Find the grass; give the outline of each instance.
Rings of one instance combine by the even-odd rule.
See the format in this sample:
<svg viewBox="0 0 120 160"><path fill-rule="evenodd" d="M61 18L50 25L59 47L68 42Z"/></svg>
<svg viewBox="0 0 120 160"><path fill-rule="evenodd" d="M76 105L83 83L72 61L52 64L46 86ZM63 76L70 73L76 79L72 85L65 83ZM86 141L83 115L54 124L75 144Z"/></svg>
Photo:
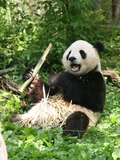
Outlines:
<svg viewBox="0 0 120 160"><path fill-rule="evenodd" d="M46 129L42 130L38 127L20 127L18 123L14 123L10 122L11 115L19 113L23 113L23 110L21 108L21 97L10 92L0 91L0 116L2 123L2 133L4 137L6 143L9 156L9 160L41 160L39 159L46 160L75 160L120 160L120 93L118 92L119 88L118 88L112 84L106 84L107 91L106 94L106 100L104 112L97 126L92 128L86 133L82 139L78 139L75 137L62 137L62 128ZM110 58L113 64L105 67L110 68L116 70L119 74L120 72L119 66L115 68L115 59L118 58L114 56ZM101 60L104 67L106 63L108 58L108 57L103 56Z"/></svg>

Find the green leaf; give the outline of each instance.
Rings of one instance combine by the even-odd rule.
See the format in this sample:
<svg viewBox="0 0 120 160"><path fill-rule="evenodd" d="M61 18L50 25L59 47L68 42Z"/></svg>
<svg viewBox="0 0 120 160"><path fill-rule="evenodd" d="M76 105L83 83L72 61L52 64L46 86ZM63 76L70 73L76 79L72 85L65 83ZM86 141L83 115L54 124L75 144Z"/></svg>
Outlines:
<svg viewBox="0 0 120 160"><path fill-rule="evenodd" d="M120 159L120 148L118 149L116 149L112 154L112 156L114 160Z"/></svg>

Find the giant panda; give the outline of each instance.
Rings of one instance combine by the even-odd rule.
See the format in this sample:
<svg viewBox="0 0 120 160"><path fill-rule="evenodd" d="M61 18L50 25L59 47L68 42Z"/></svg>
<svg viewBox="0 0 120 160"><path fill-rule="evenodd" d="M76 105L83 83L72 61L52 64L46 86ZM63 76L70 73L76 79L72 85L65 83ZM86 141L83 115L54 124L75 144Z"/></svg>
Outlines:
<svg viewBox="0 0 120 160"><path fill-rule="evenodd" d="M41 101L40 99L43 97L43 92L42 88L44 84L46 93L46 95L49 91L49 100L52 96L52 98L56 95L62 94L62 100L68 103L71 102L74 106L73 112L65 119L65 123L62 125L63 131L63 135L80 136L82 136L84 132L88 130L89 126L94 126L97 122L102 112L103 112L105 100L105 93L106 91L104 79L101 73L101 66L100 59L98 53L104 50L104 45L103 47L102 43L98 42L93 45L83 40L77 40L72 44L70 45L63 55L62 62L63 65L65 69L65 71L60 73L56 75L51 76L49 79L49 84L45 84L37 75L34 79L29 88L33 91L31 92L30 93L31 97L38 103L27 113L26 114L17 116L13 121L22 120L34 114L36 114L35 109L36 108L41 107L40 105Z"/></svg>

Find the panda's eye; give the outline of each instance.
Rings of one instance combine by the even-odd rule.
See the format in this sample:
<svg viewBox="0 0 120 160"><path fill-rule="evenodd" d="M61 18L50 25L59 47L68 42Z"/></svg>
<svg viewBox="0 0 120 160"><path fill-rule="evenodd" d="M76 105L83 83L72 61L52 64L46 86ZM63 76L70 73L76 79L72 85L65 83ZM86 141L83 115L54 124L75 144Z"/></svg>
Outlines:
<svg viewBox="0 0 120 160"><path fill-rule="evenodd" d="M87 54L82 50L79 51L79 52L82 58L82 59L86 59Z"/></svg>
<svg viewBox="0 0 120 160"><path fill-rule="evenodd" d="M71 53L71 52L70 50L66 58L68 61L69 56Z"/></svg>

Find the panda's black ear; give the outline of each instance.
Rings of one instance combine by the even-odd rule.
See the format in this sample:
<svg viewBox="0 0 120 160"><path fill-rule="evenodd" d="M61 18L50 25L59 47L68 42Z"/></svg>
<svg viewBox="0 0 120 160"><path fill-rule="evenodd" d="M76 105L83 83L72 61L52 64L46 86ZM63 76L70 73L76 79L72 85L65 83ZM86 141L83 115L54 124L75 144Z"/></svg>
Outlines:
<svg viewBox="0 0 120 160"><path fill-rule="evenodd" d="M94 47L95 48L96 48L98 52L103 52L104 50L104 46L101 42L97 42L93 45Z"/></svg>

